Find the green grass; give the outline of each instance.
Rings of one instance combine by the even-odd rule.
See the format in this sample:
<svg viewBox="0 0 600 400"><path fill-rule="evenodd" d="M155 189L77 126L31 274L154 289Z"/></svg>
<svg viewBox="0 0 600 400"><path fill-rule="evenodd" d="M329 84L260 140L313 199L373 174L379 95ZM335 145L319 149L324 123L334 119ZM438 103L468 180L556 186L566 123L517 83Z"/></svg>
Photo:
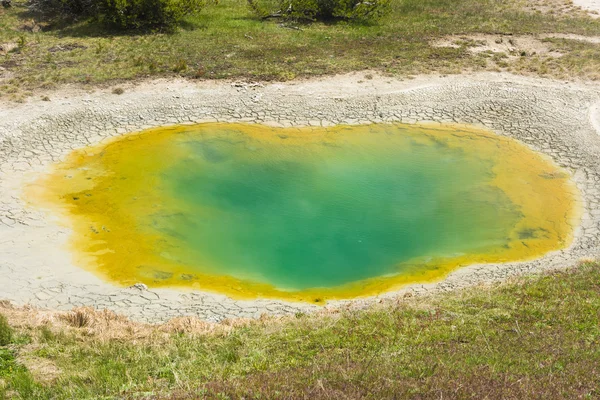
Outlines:
<svg viewBox="0 0 600 400"><path fill-rule="evenodd" d="M13 338L13 331L12 329L9 325L7 321L6 317L0 314L0 346L5 346L11 343Z"/></svg>
<svg viewBox="0 0 600 400"><path fill-rule="evenodd" d="M226 333L200 334L155 330L150 336L138 338L133 331L130 339L108 339L86 328L18 328L19 335L31 337L31 343L11 346L18 359L32 357L51 364L60 372L51 380L42 380L10 361L12 368L0 367L0 398L47 399L77 399L304 398L416 398L591 399L600 397L600 263L586 263L569 271L524 278L509 284L387 303L361 311L346 311L321 315L301 315L282 321L265 320L234 328Z"/></svg>
<svg viewBox="0 0 600 400"><path fill-rule="evenodd" d="M176 34L118 34L107 31L90 20L60 27L47 27L36 33L26 30L37 17L28 14L24 0L15 0L13 9L0 10L0 43L16 43L20 46L6 55L0 55L0 66L4 68L5 78L0 78L0 93L15 99L39 88L53 88L63 83L89 84L148 77L179 76L204 79L219 78L236 78L260 80L288 80L296 77L341 73L358 70L370 69L401 76L420 73L458 73L462 71L495 70L521 71L560 77L571 76L596 79L599 74L600 61L590 54L567 60L555 59L552 66L540 69L538 64L545 62L524 56L519 65L496 63L492 57L471 54L464 45L458 48L437 48L430 45L431 39L447 35L481 33L522 35L553 32L600 35L600 21L577 14L565 16L528 12L518 0L393 0L391 14L376 24L341 23L318 23L298 26L302 30L290 29L275 21L260 21L250 13L244 0L224 0L187 19ZM561 46L567 51L579 48L577 42ZM598 45L587 45L594 48L597 54Z"/></svg>

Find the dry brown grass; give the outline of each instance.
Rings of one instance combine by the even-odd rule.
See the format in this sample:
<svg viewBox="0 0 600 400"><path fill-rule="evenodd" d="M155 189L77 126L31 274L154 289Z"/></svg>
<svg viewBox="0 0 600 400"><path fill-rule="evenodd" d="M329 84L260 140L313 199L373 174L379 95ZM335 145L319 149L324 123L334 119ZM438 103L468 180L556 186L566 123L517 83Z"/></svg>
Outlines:
<svg viewBox="0 0 600 400"><path fill-rule="evenodd" d="M174 318L164 324L150 324L132 321L126 317L107 310L97 310L91 307L80 307L67 312L59 311L43 310L29 306L17 307L6 301L0 301L0 313L6 316L11 326L21 330L31 331L46 328L54 332L60 332L75 333L101 341L120 340L134 340L155 339L162 334L169 335L173 333L193 335L224 335L238 327L247 325L251 321L242 319L225 321L221 323L206 322L195 317L182 317Z"/></svg>
<svg viewBox="0 0 600 400"><path fill-rule="evenodd" d="M17 362L25 367L32 375L35 380L45 385L54 383L60 376L62 372L53 361L46 358L35 356L36 351L39 349L39 345L27 345L22 348L22 350L17 358Z"/></svg>

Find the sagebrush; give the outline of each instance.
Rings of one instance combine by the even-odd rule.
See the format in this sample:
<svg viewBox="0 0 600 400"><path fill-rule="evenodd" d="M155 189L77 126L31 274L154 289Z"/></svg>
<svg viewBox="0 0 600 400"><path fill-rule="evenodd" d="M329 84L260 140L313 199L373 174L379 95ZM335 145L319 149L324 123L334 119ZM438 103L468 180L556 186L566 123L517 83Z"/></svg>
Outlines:
<svg viewBox="0 0 600 400"><path fill-rule="evenodd" d="M390 6L390 0L373 0L369 1L357 0L277 0L273 1L267 0L248 0L249 7L255 14L262 18L277 17L302 21L313 21L320 20L324 21L340 19L343 20L373 20L378 18L389 12Z"/></svg>
<svg viewBox="0 0 600 400"><path fill-rule="evenodd" d="M77 20L87 18L97 19L117 29L129 30L134 29L172 31L182 20L187 15L198 12L206 5L206 0L30 0L30 9L48 18L64 20Z"/></svg>
<svg viewBox="0 0 600 400"><path fill-rule="evenodd" d="M30 10L39 13L48 18L56 18L74 20L84 17L94 16L99 14L99 9L101 6L101 1L97 0L31 0L29 4Z"/></svg>
<svg viewBox="0 0 600 400"><path fill-rule="evenodd" d="M102 8L104 20L110 24L123 29L158 28L162 28L171 29L178 25L186 15L200 11L205 5L204 0L105 0Z"/></svg>

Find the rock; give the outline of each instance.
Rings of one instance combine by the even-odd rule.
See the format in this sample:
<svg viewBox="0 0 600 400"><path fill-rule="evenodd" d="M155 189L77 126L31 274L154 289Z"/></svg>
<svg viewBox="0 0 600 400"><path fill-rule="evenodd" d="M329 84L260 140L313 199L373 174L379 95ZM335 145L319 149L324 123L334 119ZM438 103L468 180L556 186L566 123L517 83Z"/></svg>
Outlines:
<svg viewBox="0 0 600 400"><path fill-rule="evenodd" d="M41 31L41 29L40 25L36 23L33 19L26 21L21 25L19 29L22 31L37 33L37 32ZM7 0L1 0L4 1L9 1Z"/></svg>
<svg viewBox="0 0 600 400"><path fill-rule="evenodd" d="M147 291L148 289L147 285L146 285L142 283L137 283L127 288L136 289L137 289L141 291Z"/></svg>
<svg viewBox="0 0 600 400"><path fill-rule="evenodd" d="M18 47L16 43L2 43L4 44L0 44L0 54L5 55L9 53L11 51Z"/></svg>

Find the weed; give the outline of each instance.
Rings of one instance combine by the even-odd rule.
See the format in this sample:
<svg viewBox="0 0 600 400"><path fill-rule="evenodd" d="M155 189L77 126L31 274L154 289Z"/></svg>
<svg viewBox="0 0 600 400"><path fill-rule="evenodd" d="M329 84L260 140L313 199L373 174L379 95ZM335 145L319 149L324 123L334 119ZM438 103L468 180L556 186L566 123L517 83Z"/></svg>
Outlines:
<svg viewBox="0 0 600 400"><path fill-rule="evenodd" d="M157 71L158 69L158 63L154 60L152 60L148 62L148 69L150 73L153 73Z"/></svg>
<svg viewBox="0 0 600 400"><path fill-rule="evenodd" d="M9 376L19 369L18 365L16 363L14 355L14 351L4 348L0 348L0 378L5 378L3 377Z"/></svg>
<svg viewBox="0 0 600 400"><path fill-rule="evenodd" d="M199 67L194 74L193 77L197 79L204 77L206 73L205 69L203 67Z"/></svg>
<svg viewBox="0 0 600 400"><path fill-rule="evenodd" d="M141 67L145 65L146 64L146 60L145 57L141 56L138 56L134 58L134 60L133 65L136 67Z"/></svg>
<svg viewBox="0 0 600 400"><path fill-rule="evenodd" d="M188 68L187 62L183 59L179 59L176 63L172 70L172 71L176 73L180 73L185 72Z"/></svg>
<svg viewBox="0 0 600 400"><path fill-rule="evenodd" d="M1 314L0 315L0 346L6 346L12 342L13 338L13 330L9 324L5 316Z"/></svg>
<svg viewBox="0 0 600 400"><path fill-rule="evenodd" d="M19 36L17 39L17 45L19 49L23 49L26 46L27 42L27 37L24 35L19 35Z"/></svg>
<svg viewBox="0 0 600 400"><path fill-rule="evenodd" d="M41 342L45 343L53 341L55 339L55 335L52 331L48 326L45 325L40 328L40 338Z"/></svg>
<svg viewBox="0 0 600 400"><path fill-rule="evenodd" d="M98 54L99 54L105 51L107 47L105 43L102 41L100 41L96 43L95 49L95 53Z"/></svg>
<svg viewBox="0 0 600 400"><path fill-rule="evenodd" d="M78 309L61 316L69 325L78 328L86 327L90 322L90 317L88 313L82 309Z"/></svg>

